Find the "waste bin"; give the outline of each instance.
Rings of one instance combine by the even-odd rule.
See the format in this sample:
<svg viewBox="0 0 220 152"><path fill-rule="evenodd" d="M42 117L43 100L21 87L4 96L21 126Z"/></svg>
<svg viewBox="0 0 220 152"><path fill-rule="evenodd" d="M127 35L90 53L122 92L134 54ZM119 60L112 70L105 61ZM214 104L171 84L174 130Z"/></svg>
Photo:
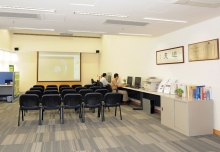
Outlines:
<svg viewBox="0 0 220 152"><path fill-rule="evenodd" d="M12 96L7 96L7 102L12 102Z"/></svg>

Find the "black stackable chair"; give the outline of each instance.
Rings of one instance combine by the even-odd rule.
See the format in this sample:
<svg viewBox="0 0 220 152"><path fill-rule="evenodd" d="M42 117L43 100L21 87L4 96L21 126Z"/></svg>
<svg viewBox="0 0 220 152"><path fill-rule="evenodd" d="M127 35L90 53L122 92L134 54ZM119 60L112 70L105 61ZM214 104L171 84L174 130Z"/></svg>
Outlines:
<svg viewBox="0 0 220 152"><path fill-rule="evenodd" d="M24 121L24 110L39 110L39 124L41 124L41 114L40 116L41 109L38 95L34 94L24 94L20 96L19 99L20 106L19 107L18 122L18 126L20 126L20 112L22 112L22 121Z"/></svg>
<svg viewBox="0 0 220 152"><path fill-rule="evenodd" d="M107 93L104 98L104 107L115 107L115 117L117 112L117 107L119 107L120 113L120 117L122 121L121 109L120 104L120 103L122 99L123 95L119 93L115 92L116 93ZM105 120L104 114L104 110L102 111L103 113L103 120Z"/></svg>
<svg viewBox="0 0 220 152"><path fill-rule="evenodd" d="M44 89L43 91L42 87L33 87L29 89L32 90L37 90L41 92L43 95Z"/></svg>
<svg viewBox="0 0 220 152"><path fill-rule="evenodd" d="M102 100L104 103L104 98L107 93L108 93L108 90L106 89L96 89L98 90L94 91L102 94ZM108 106L108 110L110 113L110 108Z"/></svg>
<svg viewBox="0 0 220 152"><path fill-rule="evenodd" d="M61 87L59 90L60 94L63 90L69 89L73 89L70 87Z"/></svg>
<svg viewBox="0 0 220 152"><path fill-rule="evenodd" d="M63 99L63 103L64 109L77 109L81 110L79 112L79 118L83 117L82 116L81 112L82 100L82 96L79 94L66 94ZM64 122L64 117L63 120Z"/></svg>
<svg viewBox="0 0 220 152"><path fill-rule="evenodd" d="M78 92L83 89L88 89L85 87L77 87L74 89Z"/></svg>
<svg viewBox="0 0 220 152"><path fill-rule="evenodd" d="M66 89L62 91L61 94L61 98L64 99L64 96L67 94L76 94L77 93L76 90L72 89Z"/></svg>
<svg viewBox="0 0 220 152"><path fill-rule="evenodd" d="M83 86L87 88L88 88L88 89L94 85L90 84L87 84Z"/></svg>
<svg viewBox="0 0 220 152"><path fill-rule="evenodd" d="M102 89L98 86L93 86L88 89L91 89L93 90L94 93L97 89Z"/></svg>
<svg viewBox="0 0 220 152"><path fill-rule="evenodd" d="M43 94L59 94L58 90L45 90Z"/></svg>
<svg viewBox="0 0 220 152"><path fill-rule="evenodd" d="M72 88L75 89L77 87L81 87L83 86L79 84L76 84L72 85Z"/></svg>
<svg viewBox="0 0 220 152"><path fill-rule="evenodd" d="M81 109L82 115L82 122L85 122L85 108L98 108L98 117L100 117L100 112L104 110L102 110L102 97L101 93L97 93L91 92L93 93L87 93L85 96L84 103L83 101L82 107L82 111ZM103 121L103 116L102 119ZM105 112L101 112L103 113Z"/></svg>
<svg viewBox="0 0 220 152"><path fill-rule="evenodd" d="M40 100L41 100L42 94L39 90L29 90L24 93L26 94L33 94L38 95L39 99Z"/></svg>
<svg viewBox="0 0 220 152"><path fill-rule="evenodd" d="M84 101L85 95L88 93L92 93L94 91L90 89L81 89L79 92L80 95L81 93L82 97L82 101Z"/></svg>
<svg viewBox="0 0 220 152"><path fill-rule="evenodd" d="M32 87L39 87L43 89L44 92L45 88L43 85L35 85Z"/></svg>
<svg viewBox="0 0 220 152"><path fill-rule="evenodd" d="M59 90L60 92L60 88L65 87L69 87L71 86L67 84L63 84L59 86Z"/></svg>
<svg viewBox="0 0 220 152"><path fill-rule="evenodd" d="M44 90L46 91L47 90L57 90L58 92L58 88L56 87L48 87Z"/></svg>
<svg viewBox="0 0 220 152"><path fill-rule="evenodd" d="M54 87L58 88L57 85L47 85L46 88L49 87Z"/></svg>
<svg viewBox="0 0 220 152"><path fill-rule="evenodd" d="M106 88L109 92L112 92L113 91L111 86L112 85L108 84L107 83ZM116 89L116 92L118 92L118 89Z"/></svg>
<svg viewBox="0 0 220 152"><path fill-rule="evenodd" d="M43 109L44 111L47 110L52 110L59 109L60 113L60 122L62 125L63 121L63 106L61 104L61 97L57 94L45 94L47 95L43 95L42 98L42 106L40 116L42 119L39 120L43 120ZM42 121L40 121L40 124L42 124Z"/></svg>

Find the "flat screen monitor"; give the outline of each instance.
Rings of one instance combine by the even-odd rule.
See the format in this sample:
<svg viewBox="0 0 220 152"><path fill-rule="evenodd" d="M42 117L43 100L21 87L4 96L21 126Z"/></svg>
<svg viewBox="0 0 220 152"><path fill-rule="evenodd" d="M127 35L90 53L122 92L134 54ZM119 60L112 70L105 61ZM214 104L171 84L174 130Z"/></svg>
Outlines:
<svg viewBox="0 0 220 152"><path fill-rule="evenodd" d="M135 77L135 84L134 85L138 87L140 87L141 83L141 77Z"/></svg>
<svg viewBox="0 0 220 152"><path fill-rule="evenodd" d="M127 84L131 86L132 86L132 78L134 77L128 76L127 79Z"/></svg>

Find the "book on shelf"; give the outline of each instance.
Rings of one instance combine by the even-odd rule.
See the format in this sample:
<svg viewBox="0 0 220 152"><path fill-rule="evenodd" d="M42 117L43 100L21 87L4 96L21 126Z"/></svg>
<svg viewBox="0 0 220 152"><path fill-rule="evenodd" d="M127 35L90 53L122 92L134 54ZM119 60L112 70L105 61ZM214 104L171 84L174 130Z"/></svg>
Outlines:
<svg viewBox="0 0 220 152"><path fill-rule="evenodd" d="M205 85L198 85L197 84L196 89L194 97L195 95L195 99L202 100L204 100L204 96L203 92Z"/></svg>
<svg viewBox="0 0 220 152"><path fill-rule="evenodd" d="M192 84L188 85L187 86L187 97L190 98L194 98L194 92L196 88L196 85L190 85Z"/></svg>

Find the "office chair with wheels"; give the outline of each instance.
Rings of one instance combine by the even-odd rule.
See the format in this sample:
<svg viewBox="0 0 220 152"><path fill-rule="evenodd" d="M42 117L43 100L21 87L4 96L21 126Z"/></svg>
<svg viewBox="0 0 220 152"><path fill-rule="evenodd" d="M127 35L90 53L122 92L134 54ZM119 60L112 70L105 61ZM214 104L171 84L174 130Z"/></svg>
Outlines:
<svg viewBox="0 0 220 152"><path fill-rule="evenodd" d="M18 126L20 126L20 112L22 112L22 121L24 121L24 110L39 110L39 126L41 123L41 108L39 104L40 104L38 95L34 94L24 94L20 96L19 99L20 106L19 107L18 122Z"/></svg>
<svg viewBox="0 0 220 152"><path fill-rule="evenodd" d="M84 102L82 104L82 111L81 109L82 115L82 122L85 122L85 108L98 108L98 117L100 117L100 113L102 110L102 95L100 93L96 93L92 92L93 93L87 93L85 96Z"/></svg>
<svg viewBox="0 0 220 152"><path fill-rule="evenodd" d="M123 95L119 93L107 93L104 98L104 107L115 107L115 117L117 112L117 107L119 107L120 113L120 117L122 121L121 109L120 104L120 103L122 99ZM103 117L103 120L105 120L104 114L104 110L102 111L103 113L102 112Z"/></svg>
<svg viewBox="0 0 220 152"><path fill-rule="evenodd" d="M58 109L60 112L60 122L62 125L63 121L63 106L61 104L61 97L57 94L46 94L42 96L42 103L41 114L40 114L42 119L40 120L43 120L43 109L44 111L47 110L53 110ZM41 121L40 124L42 123Z"/></svg>

